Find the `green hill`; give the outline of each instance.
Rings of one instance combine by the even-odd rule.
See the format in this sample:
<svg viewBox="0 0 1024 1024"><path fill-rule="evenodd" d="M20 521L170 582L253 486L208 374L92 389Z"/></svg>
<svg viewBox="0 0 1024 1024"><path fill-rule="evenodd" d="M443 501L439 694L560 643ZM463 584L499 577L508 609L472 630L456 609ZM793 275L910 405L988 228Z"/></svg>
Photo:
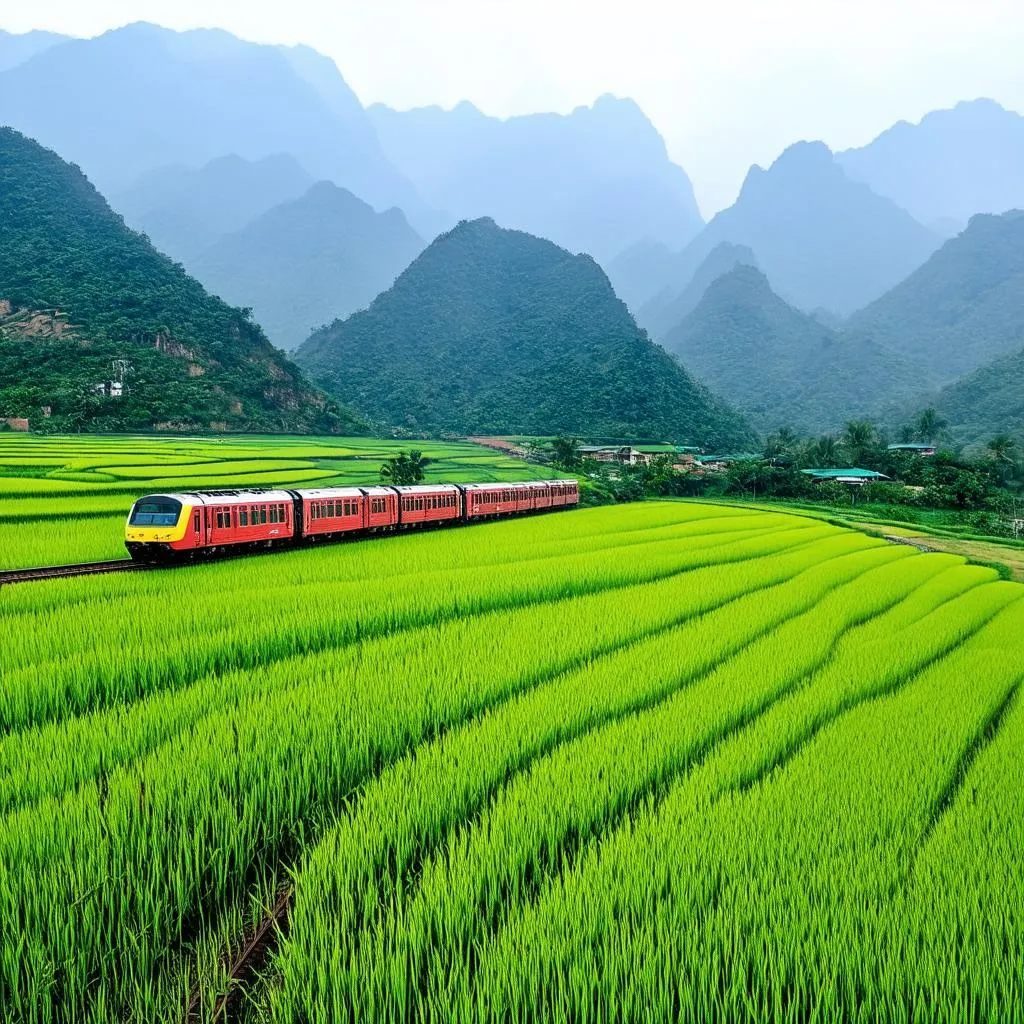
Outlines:
<svg viewBox="0 0 1024 1024"><path fill-rule="evenodd" d="M313 334L296 353L296 360L332 393L374 419L420 432L572 433L630 438L662 438L716 446L743 444L751 438L747 424L691 378L676 361L639 330L598 265L590 257L573 255L544 239L500 228L488 219L465 222L437 238L369 308Z"/></svg>
<svg viewBox="0 0 1024 1024"><path fill-rule="evenodd" d="M1024 347L1016 352L987 364L946 388L940 393L936 404L940 412L948 421L955 438L965 444L979 444L1001 433L1009 433L1024 444Z"/></svg>
<svg viewBox="0 0 1024 1024"><path fill-rule="evenodd" d="M695 309L665 336L665 344L694 373L766 431L785 425L809 431L832 429L851 416L864 415L874 404L877 379L882 370L889 384L912 386L914 372L901 361L870 341L849 338L792 307L773 292L765 276L753 266L741 264L710 284Z"/></svg>
<svg viewBox="0 0 1024 1024"><path fill-rule="evenodd" d="M295 349L315 328L365 307L387 287L424 247L424 242L396 207L380 213L349 192L325 180L314 185L298 199L277 205L243 228L229 235L187 263L190 270L212 291L228 301L251 308L273 342L286 350Z"/></svg>
<svg viewBox="0 0 1024 1024"><path fill-rule="evenodd" d="M975 215L961 235L946 242L928 261L893 289L849 319L848 329L919 363L922 386L941 387L987 363L1024 347L1024 211L1011 211L1001 215Z"/></svg>
<svg viewBox="0 0 1024 1024"><path fill-rule="evenodd" d="M213 298L179 266L155 250L144 236L130 231L78 169L16 131L0 128L0 396L0 415L29 417L36 426L50 409L50 425L64 429L224 429L254 431L351 431L363 425L309 385L296 367L281 356L244 312ZM98 394L95 386L111 378L114 359L129 362L128 394L115 399Z"/></svg>

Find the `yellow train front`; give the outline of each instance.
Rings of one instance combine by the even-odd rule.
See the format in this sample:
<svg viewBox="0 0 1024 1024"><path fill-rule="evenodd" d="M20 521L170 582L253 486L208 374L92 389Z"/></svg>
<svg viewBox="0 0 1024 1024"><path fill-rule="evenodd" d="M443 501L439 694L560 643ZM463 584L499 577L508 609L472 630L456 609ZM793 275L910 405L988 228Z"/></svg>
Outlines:
<svg viewBox="0 0 1024 1024"><path fill-rule="evenodd" d="M185 560L201 554L213 554L231 549L266 548L291 541L295 535L294 497L287 491L231 491L227 492L182 493L146 495L135 502L126 523L125 545L132 560L151 562Z"/></svg>

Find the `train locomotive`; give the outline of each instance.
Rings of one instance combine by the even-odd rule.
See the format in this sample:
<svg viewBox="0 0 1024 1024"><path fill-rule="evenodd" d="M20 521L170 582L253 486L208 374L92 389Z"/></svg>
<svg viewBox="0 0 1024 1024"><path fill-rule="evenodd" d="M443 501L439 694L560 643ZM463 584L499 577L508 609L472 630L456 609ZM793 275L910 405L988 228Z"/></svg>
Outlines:
<svg viewBox="0 0 1024 1024"><path fill-rule="evenodd" d="M225 490L147 495L135 501L126 524L125 545L132 560L150 562L185 560L203 556L310 543L371 533L450 524L460 524L513 515L562 509L579 504L579 487L575 479L505 483L451 484L264 490Z"/></svg>

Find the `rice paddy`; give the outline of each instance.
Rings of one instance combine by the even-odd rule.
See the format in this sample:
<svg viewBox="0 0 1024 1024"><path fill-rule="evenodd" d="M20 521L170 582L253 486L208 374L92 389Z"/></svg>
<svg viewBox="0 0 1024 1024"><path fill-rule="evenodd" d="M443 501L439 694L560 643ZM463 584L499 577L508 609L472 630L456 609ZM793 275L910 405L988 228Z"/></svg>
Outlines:
<svg viewBox="0 0 1024 1024"><path fill-rule="evenodd" d="M926 554L802 516L689 502L645 502L161 571L24 584L0 589L0 1004L6 1021L426 1021L1012 1021L1024 1019L1024 763L1024 588L953 554ZM287 908L243 966L234 962L275 906Z"/></svg>
<svg viewBox="0 0 1024 1024"><path fill-rule="evenodd" d="M425 467L426 481L491 482L557 476L549 467L537 467L495 451L463 442L405 442L363 438L241 437L205 438L76 436L67 438L0 432L0 570L124 557L123 523L135 498L151 492L248 487L297 487L377 484L381 463L402 451L418 447L429 461Z"/></svg>

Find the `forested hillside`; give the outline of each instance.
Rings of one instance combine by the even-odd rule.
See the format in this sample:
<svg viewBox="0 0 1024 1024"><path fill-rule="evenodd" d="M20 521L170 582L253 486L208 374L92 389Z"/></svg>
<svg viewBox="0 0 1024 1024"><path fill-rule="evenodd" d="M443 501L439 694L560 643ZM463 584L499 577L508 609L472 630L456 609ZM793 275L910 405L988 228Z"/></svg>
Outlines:
<svg viewBox="0 0 1024 1024"><path fill-rule="evenodd" d="M687 284L678 291L666 290L645 304L636 314L637 321L650 332L654 338L661 340L697 306L711 284L720 277L740 265L758 267L756 255L749 247L722 241L711 251L697 269Z"/></svg>
<svg viewBox="0 0 1024 1024"><path fill-rule="evenodd" d="M425 243L410 226L401 210L393 208L379 214L351 193L325 181L316 184L301 197L274 207L240 230L232 233L189 262L189 268L211 291L230 302L253 309L255 317L276 345L292 351L316 328L365 307L397 277L423 248Z"/></svg>
<svg viewBox="0 0 1024 1024"><path fill-rule="evenodd" d="M4 302L0 339L0 414L27 417L41 427L47 408L51 426L67 429L226 429L258 431L353 430L361 426L306 382L299 370L280 355L246 314L210 296L202 287L114 214L79 169L13 130L0 128L0 299ZM111 378L113 360L128 361L127 395L114 399L98 394L94 385Z"/></svg>
<svg viewBox="0 0 1024 1024"><path fill-rule="evenodd" d="M972 218L964 233L946 243L922 266L892 290L850 319L849 330L883 345L919 363L922 385L942 386L988 362L1024 347L1024 211L1010 211L1000 216L982 215Z"/></svg>
<svg viewBox="0 0 1024 1024"><path fill-rule="evenodd" d="M998 435L1008 433L1024 445L1024 347L1017 351L978 368L970 374L943 389L937 400L937 408L946 420L955 439L964 443L977 444Z"/></svg>
<svg viewBox="0 0 1024 1024"><path fill-rule="evenodd" d="M314 334L296 353L297 360L327 389L371 418L414 431L552 434L566 432L613 437L667 439L714 446L749 443L751 433L745 422L700 385L668 354L639 330L598 266L590 257L573 255L547 241L499 227L486 219L463 223L434 241L370 308Z"/></svg>
<svg viewBox="0 0 1024 1024"><path fill-rule="evenodd" d="M739 265L710 284L696 308L665 336L665 344L691 371L744 413L763 431L786 425L813 432L835 428L846 418L863 414L876 403L878 367L885 367L886 386L914 389L914 371L871 342L853 340L788 305L773 292L765 276L753 266Z"/></svg>

